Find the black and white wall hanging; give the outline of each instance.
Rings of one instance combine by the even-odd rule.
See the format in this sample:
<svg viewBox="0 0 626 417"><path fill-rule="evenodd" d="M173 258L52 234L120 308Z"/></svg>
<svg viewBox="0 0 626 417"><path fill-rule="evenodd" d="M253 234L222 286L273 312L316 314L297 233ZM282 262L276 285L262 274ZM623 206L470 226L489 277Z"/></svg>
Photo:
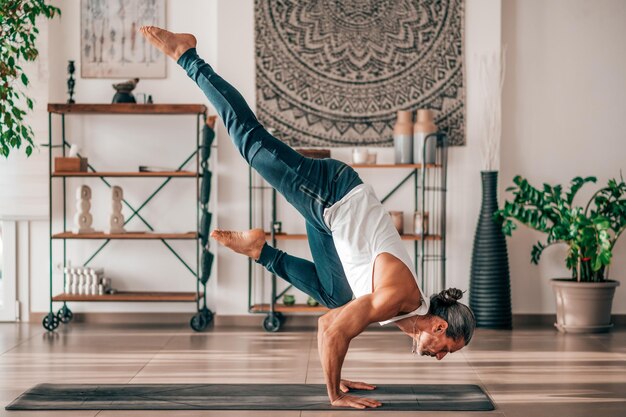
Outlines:
<svg viewBox="0 0 626 417"><path fill-rule="evenodd" d="M166 66L165 55L148 43L138 30L142 25L150 25L165 27L165 0L121 0L117 1L103 0L81 0L81 77L86 78L166 78Z"/></svg>
<svg viewBox="0 0 626 417"><path fill-rule="evenodd" d="M255 32L257 111L260 121L278 137L293 146L392 146L392 129L398 110L433 109L437 126L448 133L450 145L465 145L465 95L463 54L464 48L464 0L255 0Z"/></svg>

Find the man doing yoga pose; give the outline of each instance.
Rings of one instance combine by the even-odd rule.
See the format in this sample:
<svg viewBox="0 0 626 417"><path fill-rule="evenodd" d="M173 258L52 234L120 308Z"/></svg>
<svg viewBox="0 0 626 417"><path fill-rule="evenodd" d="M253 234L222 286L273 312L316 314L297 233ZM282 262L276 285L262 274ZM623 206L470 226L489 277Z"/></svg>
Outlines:
<svg viewBox="0 0 626 417"><path fill-rule="evenodd" d="M428 298L421 291L411 259L391 219L369 185L364 184L352 168L338 160L306 158L264 130L238 91L219 76L196 53L196 38L189 34L177 34L155 27L141 27L141 33L155 46L179 64L204 92L225 124L232 141L246 161L305 217L309 244L314 262L292 256L266 244L264 231L260 229L238 232L214 230L211 235L218 242L236 252L247 256L331 309L318 320L318 346L329 398L332 405L358 408L377 407L382 404L377 400L348 395L350 389L375 389L373 385L341 379L341 368L351 340L364 331L369 324L378 322L382 325L392 323L413 339L413 352L440 359L468 344L473 334L475 320L470 308L456 301L463 296L459 289L449 289Z"/></svg>

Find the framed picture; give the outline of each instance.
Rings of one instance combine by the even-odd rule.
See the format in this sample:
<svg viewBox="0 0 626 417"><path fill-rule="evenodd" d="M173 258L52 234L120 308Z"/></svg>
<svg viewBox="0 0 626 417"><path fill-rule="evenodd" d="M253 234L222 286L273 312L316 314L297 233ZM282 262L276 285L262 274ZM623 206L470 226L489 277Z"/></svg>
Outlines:
<svg viewBox="0 0 626 417"><path fill-rule="evenodd" d="M81 77L86 78L166 78L166 60L164 55L150 44L138 31L142 25L165 26L165 0L81 0Z"/></svg>

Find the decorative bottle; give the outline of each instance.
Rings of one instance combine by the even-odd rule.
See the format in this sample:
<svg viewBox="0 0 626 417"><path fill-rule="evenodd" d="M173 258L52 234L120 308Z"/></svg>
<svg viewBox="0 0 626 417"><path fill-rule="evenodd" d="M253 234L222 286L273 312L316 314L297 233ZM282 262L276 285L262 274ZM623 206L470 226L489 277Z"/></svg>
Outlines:
<svg viewBox="0 0 626 417"><path fill-rule="evenodd" d="M395 156L395 164L413 164L413 131L412 112L400 110L397 114L397 118L393 132Z"/></svg>
<svg viewBox="0 0 626 417"><path fill-rule="evenodd" d="M417 118L413 128L413 132L414 142L413 146L414 152L413 159L415 163L434 164L436 159L436 138L430 138L426 144L425 157L423 161L425 138L430 134L437 132L437 127L433 120L433 111L425 109L421 109L417 111Z"/></svg>

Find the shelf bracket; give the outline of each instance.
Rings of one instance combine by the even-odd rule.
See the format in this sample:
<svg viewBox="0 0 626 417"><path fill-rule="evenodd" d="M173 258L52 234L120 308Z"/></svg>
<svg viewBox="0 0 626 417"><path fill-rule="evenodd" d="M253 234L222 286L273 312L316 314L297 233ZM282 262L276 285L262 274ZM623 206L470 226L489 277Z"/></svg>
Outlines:
<svg viewBox="0 0 626 417"><path fill-rule="evenodd" d="M417 170L415 169L408 175L403 179L384 197L380 200L382 204L383 203L390 197L412 177L416 176L417 174Z"/></svg>

